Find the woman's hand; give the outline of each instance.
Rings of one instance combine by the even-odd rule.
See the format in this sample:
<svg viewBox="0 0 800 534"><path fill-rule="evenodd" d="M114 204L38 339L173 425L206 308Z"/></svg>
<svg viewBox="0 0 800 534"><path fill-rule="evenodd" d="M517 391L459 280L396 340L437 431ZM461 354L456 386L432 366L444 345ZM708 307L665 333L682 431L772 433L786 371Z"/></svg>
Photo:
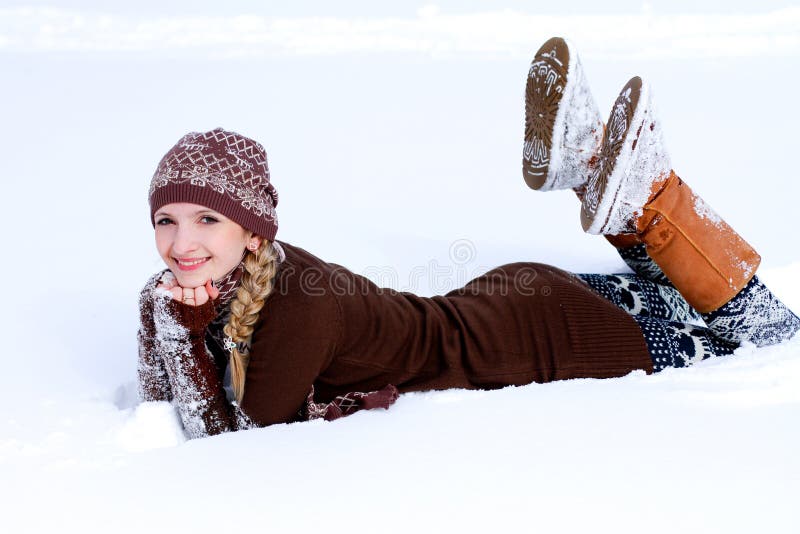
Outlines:
<svg viewBox="0 0 800 534"><path fill-rule="evenodd" d="M174 277L166 277L158 287L159 288L168 290L172 294L173 299L188 305L195 306L201 306L210 300L215 300L219 295L219 290L213 286L212 281L208 280L205 285L195 288L184 288L179 285Z"/></svg>

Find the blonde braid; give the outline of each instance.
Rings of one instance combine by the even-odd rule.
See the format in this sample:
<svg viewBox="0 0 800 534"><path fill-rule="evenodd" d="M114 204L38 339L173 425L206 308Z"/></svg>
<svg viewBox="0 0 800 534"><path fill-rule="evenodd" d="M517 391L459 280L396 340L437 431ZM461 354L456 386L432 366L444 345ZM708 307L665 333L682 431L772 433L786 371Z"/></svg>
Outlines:
<svg viewBox="0 0 800 534"><path fill-rule="evenodd" d="M256 251L252 252L248 251L244 260L244 272L236 296L231 302L230 308L231 312L229 321L224 328L224 333L238 344L242 343L249 345L253 331L253 326L257 321L265 300L273 288L274 280L278 267L278 254L270 241L264 240ZM231 382L237 403L241 404L244 393L246 371L249 360L249 353L245 351L240 351L238 346L231 349L230 357Z"/></svg>

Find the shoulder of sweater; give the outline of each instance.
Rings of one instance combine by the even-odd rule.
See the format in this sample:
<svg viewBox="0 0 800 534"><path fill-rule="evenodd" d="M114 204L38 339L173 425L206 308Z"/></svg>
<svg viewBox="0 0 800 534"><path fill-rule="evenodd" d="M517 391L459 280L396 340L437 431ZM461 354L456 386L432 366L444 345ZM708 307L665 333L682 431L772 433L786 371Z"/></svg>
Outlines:
<svg viewBox="0 0 800 534"><path fill-rule="evenodd" d="M320 267L341 270L350 272L349 270L338 264L326 261L313 254L304 248L290 244L286 242L278 240L285 253L285 258L281 265L285 264L300 267Z"/></svg>
<svg viewBox="0 0 800 534"><path fill-rule="evenodd" d="M313 295L318 295L323 292L330 295L341 309L343 299L359 301L366 297L376 297L381 298L389 296L393 298L400 297L425 298L409 292L403 292L387 287L381 287L375 284L370 278L356 273L344 266L323 260L302 248L284 242L280 242L284 249L286 257L278 274L279 278L278 283L283 284L284 289L290 292L300 286L301 291Z"/></svg>
<svg viewBox="0 0 800 534"><path fill-rule="evenodd" d="M342 311L338 296L337 279L345 273L356 276L344 267L323 260L302 248L280 241L286 256L278 270L272 291L268 297L261 311L262 319L271 314L287 319L291 316L299 321L303 316L309 320L330 319L341 325Z"/></svg>
<svg viewBox="0 0 800 534"><path fill-rule="evenodd" d="M352 285L348 280L364 278L341 265L325 261L304 249L281 241L286 257L280 265L276 276L274 292L295 297L317 297L323 294L328 295L334 298L340 295L342 286Z"/></svg>

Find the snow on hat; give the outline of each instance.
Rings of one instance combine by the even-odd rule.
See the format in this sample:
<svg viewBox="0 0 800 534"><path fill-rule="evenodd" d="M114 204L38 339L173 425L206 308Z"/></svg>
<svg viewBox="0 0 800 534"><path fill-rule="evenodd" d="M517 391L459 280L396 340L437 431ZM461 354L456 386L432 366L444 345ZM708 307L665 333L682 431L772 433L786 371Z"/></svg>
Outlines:
<svg viewBox="0 0 800 534"><path fill-rule="evenodd" d="M154 225L153 215L159 208L170 203L183 202L199 204L219 212L245 228L270 241L274 240L278 225L276 210L279 195L270 181L266 152L261 144L237 133L217 128L205 133L193 132L186 135L161 159L152 179L149 191L151 221Z"/></svg>

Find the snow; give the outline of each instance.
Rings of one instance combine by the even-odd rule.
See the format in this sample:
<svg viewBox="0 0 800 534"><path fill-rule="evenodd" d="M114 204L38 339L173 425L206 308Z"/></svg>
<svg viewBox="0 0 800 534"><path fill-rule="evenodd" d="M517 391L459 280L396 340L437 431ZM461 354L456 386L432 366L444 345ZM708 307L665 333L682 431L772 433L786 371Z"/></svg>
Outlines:
<svg viewBox="0 0 800 534"><path fill-rule="evenodd" d="M668 151L664 144L661 124L650 87L647 83L642 83L638 102L633 109L633 116L628 123L627 110L632 106L632 87L626 87L620 94L621 100L614 104L614 120L609 119L606 135L614 142L621 142L622 146L611 171L606 175L606 184L602 189L594 186L601 173L596 169L587 188L587 194L593 197L589 205L596 204L595 217L584 225L585 231L594 234L615 234L624 233L634 219L641 216L641 208L648 201L657 180L666 180L672 168ZM643 181L637 177L649 177Z"/></svg>
<svg viewBox="0 0 800 534"><path fill-rule="evenodd" d="M790 227L800 189L796 175L797 73L797 8L739 3L733 16L701 2L629 3L608 13L567 14L590 3L539 16L524 2L509 2L510 10L449 4L378 13L370 3L344 2L340 16L317 2L322 18L274 3L280 29L271 45L259 48L260 23L269 13L252 4L192 2L186 19L152 1L111 12L88 1L1 12L0 60L7 83L0 86L0 148L7 227L2 275L7 295L0 315L4 368L0 378L0 526L7 532L208 532L216 530L443 532L459 531L630 532L799 532L796 500L800 489L800 338L767 348L743 347L732 356L650 376L638 373L612 380L576 380L490 391L446 391L403 395L391 409L362 412L337 421L281 425L187 442L168 403L139 404L135 385L137 294L150 275L163 268L154 247L146 200L149 179L163 153L185 133L221 126L252 136L267 147L272 178L281 196L279 237L360 273L377 273L394 287L423 294L445 292L497 264L525 260L549 263L578 272L614 272L624 265L602 238L581 233L574 193L529 191L520 177L525 79L531 55L557 29L569 29L603 117L629 76L640 74L654 87L667 144L678 174L764 257L758 274L787 305L800 310L800 258ZM196 40L219 18L227 22L214 37L218 54ZM327 30L303 42L308 21ZM614 41L606 28L625 22ZM353 26L361 32L340 41Z"/></svg>
<svg viewBox="0 0 800 534"><path fill-rule="evenodd" d="M753 530L788 533L796 526L797 406L800 401L800 340L761 350L741 349L735 356L653 376L638 373L616 380L580 380L483 392L453 391L403 395L389 411L362 412L334 423L316 422L277 426L184 443L176 429L177 420L166 402L119 409L110 398L83 399L39 400L28 411L41 433L3 441L3 456L15 459L4 466L8 509L45 530L63 523L61 513L76 505L81 523L91 532L113 523L126 533L155 524L164 531L222 528L229 523L303 533L326 525L336 532L379 525L390 532L493 528L519 529L532 524L551 530L583 531L613 524L621 531L634 531L643 524L656 533L682 526L692 531L727 532ZM52 505L51 514L36 513L42 501Z"/></svg>
<svg viewBox="0 0 800 534"><path fill-rule="evenodd" d="M709 206L710 205L698 196L695 200L694 209L697 214L701 217L707 218L712 222L716 224L721 224L722 220L718 214Z"/></svg>

